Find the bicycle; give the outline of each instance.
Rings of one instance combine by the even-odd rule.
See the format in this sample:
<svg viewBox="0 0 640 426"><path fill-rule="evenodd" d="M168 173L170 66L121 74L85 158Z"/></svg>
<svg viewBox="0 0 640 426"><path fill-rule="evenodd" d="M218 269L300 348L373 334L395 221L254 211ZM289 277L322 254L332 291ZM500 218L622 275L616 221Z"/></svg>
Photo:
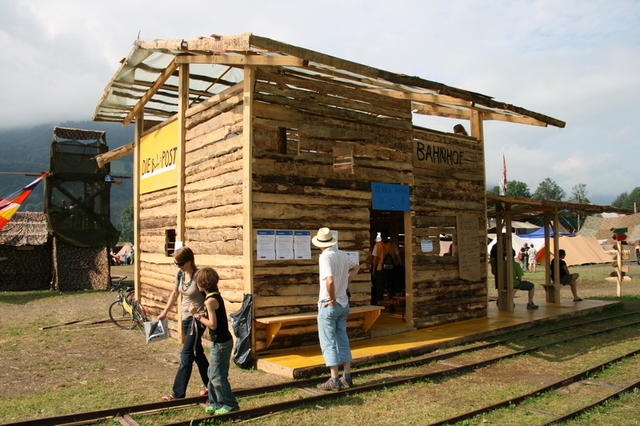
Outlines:
<svg viewBox="0 0 640 426"><path fill-rule="evenodd" d="M109 316L112 322L117 326L124 329L132 329L137 327L144 334L144 324L147 320L146 310L140 303L135 300L134 295L133 288L121 282L124 278L118 277L118 283L112 284L111 291L118 291L118 295L109 307Z"/></svg>

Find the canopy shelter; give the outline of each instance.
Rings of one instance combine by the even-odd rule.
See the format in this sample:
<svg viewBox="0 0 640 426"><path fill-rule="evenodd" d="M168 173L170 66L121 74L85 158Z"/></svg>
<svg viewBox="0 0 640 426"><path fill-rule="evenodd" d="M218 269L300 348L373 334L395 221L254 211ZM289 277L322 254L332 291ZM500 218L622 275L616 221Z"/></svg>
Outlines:
<svg viewBox="0 0 640 426"><path fill-rule="evenodd" d="M539 199L520 198L487 194L487 216L495 218L497 229L506 229L506 233L502 234L503 238L497 238L497 252L505 254L505 247L511 247L512 220L529 220L533 218L542 218L544 223L543 227L545 247L553 247L554 258L559 258L560 240L560 232L553 232L552 238L551 231L559 230L559 220L562 215L592 214L610 212L626 214L632 213L627 210L609 206L596 205L587 203L578 203L563 201ZM497 255L498 306L501 311L513 311L513 295L512 262L508 262L505 269L504 261L512 257ZM551 284L551 273L550 268L545 268L545 287L552 287L552 291L547 291L547 303L559 303L560 299L559 262L554 262L554 273L555 281ZM546 266L550 264L551 250L544 250L544 262Z"/></svg>

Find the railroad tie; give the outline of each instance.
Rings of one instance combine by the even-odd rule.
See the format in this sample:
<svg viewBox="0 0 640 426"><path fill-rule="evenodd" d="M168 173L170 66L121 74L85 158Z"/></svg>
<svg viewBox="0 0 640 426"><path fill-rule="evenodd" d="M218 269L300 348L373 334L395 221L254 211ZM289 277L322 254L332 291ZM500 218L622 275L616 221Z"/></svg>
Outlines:
<svg viewBox="0 0 640 426"><path fill-rule="evenodd" d="M558 418L561 416L560 415L543 410L533 408L522 405L518 404L520 405L517 405L517 408L536 414L540 414L550 416L554 418Z"/></svg>
<svg viewBox="0 0 640 426"><path fill-rule="evenodd" d="M124 415L115 417L114 416L114 420L116 420L123 426L138 426L140 425L127 414Z"/></svg>

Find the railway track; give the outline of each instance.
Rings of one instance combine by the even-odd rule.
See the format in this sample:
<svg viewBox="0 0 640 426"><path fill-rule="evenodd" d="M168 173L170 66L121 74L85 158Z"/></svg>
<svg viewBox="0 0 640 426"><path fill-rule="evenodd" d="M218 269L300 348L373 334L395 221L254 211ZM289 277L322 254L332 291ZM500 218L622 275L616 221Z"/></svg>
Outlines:
<svg viewBox="0 0 640 426"><path fill-rule="evenodd" d="M632 321L626 323L574 335L499 356L488 358L478 362L449 368L440 371L389 379L336 392L319 394L290 401L286 401L210 417L204 417L183 422L172 423L175 425L184 425L199 424L212 419L221 420L249 419L284 411L330 399L426 380L431 380L463 373L487 366L502 360L537 351L541 349L578 339L606 333L625 327L640 326L640 321ZM505 337L497 340L443 353L417 357L385 365L355 370L351 374L354 378L368 374L387 372L402 368L418 366L501 345L559 333L565 331L627 318L640 312L629 312L616 315L584 321L540 331L533 331L522 335ZM207 401L205 397L194 397L168 401L157 402L30 420L10 424L17 425L35 425L84 424L111 418L137 414L158 412L172 409L190 407ZM564 386L574 380L585 377L595 371L620 360L640 353L639 349L629 353L527 394L484 408L487 412L525 399L545 391L549 388ZM253 388L235 390L235 395L240 398L255 395L266 394L286 389L308 387L324 381L327 377L312 378ZM434 424L452 423L481 414L475 410Z"/></svg>

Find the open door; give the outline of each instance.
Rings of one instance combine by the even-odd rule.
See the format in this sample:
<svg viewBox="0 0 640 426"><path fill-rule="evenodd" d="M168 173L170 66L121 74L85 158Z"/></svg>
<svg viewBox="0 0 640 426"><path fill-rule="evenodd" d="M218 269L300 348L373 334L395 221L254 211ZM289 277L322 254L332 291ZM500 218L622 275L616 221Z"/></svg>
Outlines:
<svg viewBox="0 0 640 426"><path fill-rule="evenodd" d="M396 211L376 210L372 209L370 217L370 239L372 251L370 256L371 274L371 304L386 307L382 315L398 319L404 322L406 306L405 264L405 247L404 212Z"/></svg>

